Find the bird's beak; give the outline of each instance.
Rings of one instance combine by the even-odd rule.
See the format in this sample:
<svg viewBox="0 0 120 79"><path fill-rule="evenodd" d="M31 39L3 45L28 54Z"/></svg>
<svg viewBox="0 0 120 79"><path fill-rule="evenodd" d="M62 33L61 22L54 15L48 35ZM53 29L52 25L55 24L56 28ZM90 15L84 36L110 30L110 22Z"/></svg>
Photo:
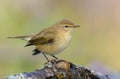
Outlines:
<svg viewBox="0 0 120 79"><path fill-rule="evenodd" d="M79 27L81 26L79 25L74 25L74 28Z"/></svg>

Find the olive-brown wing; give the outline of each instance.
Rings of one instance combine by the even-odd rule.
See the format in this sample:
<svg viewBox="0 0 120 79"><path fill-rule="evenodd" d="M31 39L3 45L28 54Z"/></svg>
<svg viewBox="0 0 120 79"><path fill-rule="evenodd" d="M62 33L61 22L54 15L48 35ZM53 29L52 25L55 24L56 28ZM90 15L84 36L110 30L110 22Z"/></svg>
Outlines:
<svg viewBox="0 0 120 79"><path fill-rule="evenodd" d="M28 44L26 46L36 45L40 45L49 44L54 42L54 38L52 34L48 34L44 36L40 36L34 37L29 41L28 40Z"/></svg>

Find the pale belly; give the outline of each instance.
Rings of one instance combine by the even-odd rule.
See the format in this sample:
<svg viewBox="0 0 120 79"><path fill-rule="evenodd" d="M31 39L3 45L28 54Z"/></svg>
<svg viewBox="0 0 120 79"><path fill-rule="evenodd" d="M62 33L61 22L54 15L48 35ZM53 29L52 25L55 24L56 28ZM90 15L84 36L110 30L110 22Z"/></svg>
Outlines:
<svg viewBox="0 0 120 79"><path fill-rule="evenodd" d="M56 40L53 44L49 44L48 46L48 44L44 45L37 45L36 48L41 51L48 54L52 54L52 55L60 53L67 47L68 47L69 43L71 39L71 36L66 37L61 39ZM58 42L58 40L59 40L59 41Z"/></svg>
<svg viewBox="0 0 120 79"><path fill-rule="evenodd" d="M65 39L63 43L63 41L61 42L57 45L56 46L56 50L54 50L54 54L56 54L61 53L64 49L68 47L70 40L68 41L69 40L66 41Z"/></svg>

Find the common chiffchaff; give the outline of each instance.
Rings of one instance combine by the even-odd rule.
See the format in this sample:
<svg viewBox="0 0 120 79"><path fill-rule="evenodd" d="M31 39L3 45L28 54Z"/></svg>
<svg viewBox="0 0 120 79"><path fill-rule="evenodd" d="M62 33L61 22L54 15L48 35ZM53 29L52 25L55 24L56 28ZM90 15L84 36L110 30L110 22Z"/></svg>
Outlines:
<svg viewBox="0 0 120 79"><path fill-rule="evenodd" d="M63 51L69 44L71 39L71 34L74 29L74 28L79 27L81 26L77 25L76 25L72 22L66 19L64 19L58 22L52 26L43 30L37 34L35 34L23 36L9 37L10 38L19 38L25 40L29 41L28 42L26 46L29 46L34 45L36 47L35 50L32 51L34 52L33 55L39 55L37 54L42 53L45 57L48 61L48 59L47 56L44 54L48 54L55 58L58 58L54 56L54 55L59 53Z"/></svg>

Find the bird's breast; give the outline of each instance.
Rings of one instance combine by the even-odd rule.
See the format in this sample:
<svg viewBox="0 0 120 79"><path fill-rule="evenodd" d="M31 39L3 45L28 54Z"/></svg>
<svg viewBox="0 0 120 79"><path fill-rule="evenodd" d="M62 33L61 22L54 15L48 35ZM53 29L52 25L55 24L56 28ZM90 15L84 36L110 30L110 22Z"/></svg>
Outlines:
<svg viewBox="0 0 120 79"><path fill-rule="evenodd" d="M69 44L71 39L71 35L63 35L62 37L58 38L58 40L56 42L56 49L57 49L55 54L62 52Z"/></svg>

